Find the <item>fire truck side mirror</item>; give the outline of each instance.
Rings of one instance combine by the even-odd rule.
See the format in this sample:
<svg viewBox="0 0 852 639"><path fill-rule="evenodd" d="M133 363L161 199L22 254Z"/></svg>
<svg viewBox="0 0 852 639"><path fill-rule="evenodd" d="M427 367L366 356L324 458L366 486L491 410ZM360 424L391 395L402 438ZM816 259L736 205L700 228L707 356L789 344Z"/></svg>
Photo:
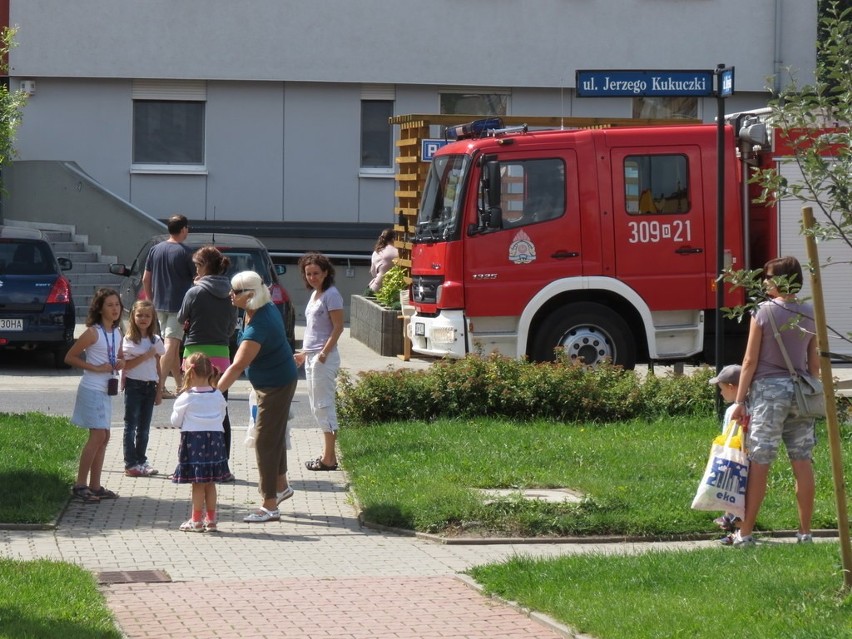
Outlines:
<svg viewBox="0 0 852 639"><path fill-rule="evenodd" d="M489 209L487 224L488 228L495 229L502 228L502 211L501 207L497 206Z"/></svg>
<svg viewBox="0 0 852 639"><path fill-rule="evenodd" d="M501 184L500 163L495 160L486 162L484 171L486 183L485 185L486 199L486 205L487 209L492 210L500 207L501 201Z"/></svg>
<svg viewBox="0 0 852 639"><path fill-rule="evenodd" d="M485 163L486 189L486 205L488 213L487 218L487 227L493 229L498 229L502 227L501 191L502 193L500 163L496 160L490 160Z"/></svg>

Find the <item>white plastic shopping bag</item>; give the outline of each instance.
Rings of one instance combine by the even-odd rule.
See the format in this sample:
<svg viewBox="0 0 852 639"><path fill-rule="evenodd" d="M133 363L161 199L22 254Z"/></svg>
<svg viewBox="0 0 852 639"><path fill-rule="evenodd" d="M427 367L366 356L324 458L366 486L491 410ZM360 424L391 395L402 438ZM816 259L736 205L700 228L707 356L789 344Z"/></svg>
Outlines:
<svg viewBox="0 0 852 639"><path fill-rule="evenodd" d="M743 444L744 436L740 425L733 421L727 427L725 433L714 440L707 465L691 507L696 510L723 511L731 513L740 518L744 518L745 500L749 463Z"/></svg>

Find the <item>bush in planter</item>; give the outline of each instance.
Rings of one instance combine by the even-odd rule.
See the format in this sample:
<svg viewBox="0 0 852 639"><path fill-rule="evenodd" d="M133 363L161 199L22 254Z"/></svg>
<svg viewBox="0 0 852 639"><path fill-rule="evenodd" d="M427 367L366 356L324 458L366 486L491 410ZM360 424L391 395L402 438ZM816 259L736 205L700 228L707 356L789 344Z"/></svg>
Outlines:
<svg viewBox="0 0 852 639"><path fill-rule="evenodd" d="M399 293L408 287L405 278L406 269L396 265L387 271L383 279L381 288L375 293L375 297L378 302L384 306L391 309L400 309Z"/></svg>

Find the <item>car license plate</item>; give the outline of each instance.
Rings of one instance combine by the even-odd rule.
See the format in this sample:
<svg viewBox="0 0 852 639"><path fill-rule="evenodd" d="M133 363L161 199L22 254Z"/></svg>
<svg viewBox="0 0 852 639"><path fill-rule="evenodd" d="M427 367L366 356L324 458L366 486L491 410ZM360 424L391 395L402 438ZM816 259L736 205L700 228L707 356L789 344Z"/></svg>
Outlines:
<svg viewBox="0 0 852 639"><path fill-rule="evenodd" d="M415 322L415 335L420 336L425 336L425 324L421 322L417 322L416 324Z"/></svg>
<svg viewBox="0 0 852 639"><path fill-rule="evenodd" d="M0 331L23 331L23 319L10 319L0 318Z"/></svg>

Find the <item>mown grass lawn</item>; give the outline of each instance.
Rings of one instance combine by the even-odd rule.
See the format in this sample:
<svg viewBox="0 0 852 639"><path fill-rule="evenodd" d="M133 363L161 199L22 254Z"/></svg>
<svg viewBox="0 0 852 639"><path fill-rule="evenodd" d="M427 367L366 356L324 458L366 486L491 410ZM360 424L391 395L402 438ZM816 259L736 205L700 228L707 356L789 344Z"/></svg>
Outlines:
<svg viewBox="0 0 852 639"><path fill-rule="evenodd" d="M23 639L38 638L49 639L121 639L122 635L116 627L92 574L82 568L66 563L45 560L31 561L18 561L0 558L0 639Z"/></svg>
<svg viewBox="0 0 852 639"><path fill-rule="evenodd" d="M71 487L76 476L79 456L87 436L85 431L72 425L67 418L50 416L33 412L24 414L0 414L0 485L3 489L0 493L0 523L43 524L54 520L68 500Z"/></svg>
<svg viewBox="0 0 852 639"><path fill-rule="evenodd" d="M659 536L714 532L713 514L689 509L707 460L712 439L719 433L718 421L712 418L683 417L653 421L636 420L609 424L564 424L539 421L522 424L494 419L440 420L433 422L400 422L341 429L339 439L344 464L366 519L377 523L448 535L655 535ZM785 457L772 466L768 494L758 522L758 530L794 529L797 523L792 475ZM815 455L817 489L814 528L836 528L836 512L824 423L817 426L819 442ZM581 504L550 504L509 498L487 506L475 488L508 488L563 487L580 490L586 497ZM851 428L846 424L843 433L847 477L852 473Z"/></svg>
<svg viewBox="0 0 852 639"><path fill-rule="evenodd" d="M777 639L849 639L852 635L852 594L841 592L840 552L837 542L800 545L775 541L744 549L720 548L673 552L652 551L638 556L575 555L552 559L514 558L504 563L478 567L468 571L487 591L551 616L574 629L602 639L658 639L678 637L709 639L744 635Z"/></svg>

